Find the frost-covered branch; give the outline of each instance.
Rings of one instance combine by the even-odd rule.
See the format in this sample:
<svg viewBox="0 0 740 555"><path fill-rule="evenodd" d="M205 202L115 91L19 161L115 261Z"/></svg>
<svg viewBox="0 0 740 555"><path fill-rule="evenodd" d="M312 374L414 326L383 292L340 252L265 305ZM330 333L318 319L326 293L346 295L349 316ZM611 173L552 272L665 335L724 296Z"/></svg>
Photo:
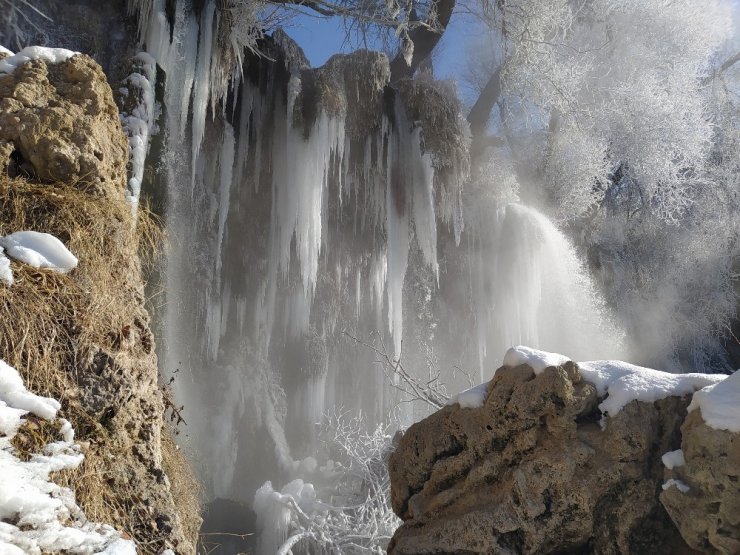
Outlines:
<svg viewBox="0 0 740 555"><path fill-rule="evenodd" d="M367 342L351 334L345 330L343 334L357 344L369 349L377 356L376 363L380 364L387 380L394 388L408 396L408 401L422 401L436 410L446 405L449 397L441 380L441 372L429 366L428 380L425 382L411 374L402 364L401 357L394 357L389 354L381 337L377 334L378 345Z"/></svg>

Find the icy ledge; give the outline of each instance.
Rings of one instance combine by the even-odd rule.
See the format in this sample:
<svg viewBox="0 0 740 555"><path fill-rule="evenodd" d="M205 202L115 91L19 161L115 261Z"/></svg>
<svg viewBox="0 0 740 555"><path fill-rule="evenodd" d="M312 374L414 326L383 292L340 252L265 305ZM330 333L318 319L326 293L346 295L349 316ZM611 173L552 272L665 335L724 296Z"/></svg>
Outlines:
<svg viewBox="0 0 740 555"><path fill-rule="evenodd" d="M689 411L700 406L705 420L710 427L740 432L740 405L737 401L740 397L740 373L728 377L724 375L692 373L684 374L674 374L642 367L619 361L601 360L577 363L583 379L595 385L598 395L604 399L599 406L602 413L614 416L633 400L652 402L672 396L681 396L695 393ZM527 365L533 369L536 375L541 374L547 367L560 366L571 360L567 356L517 345L506 352L502 365L508 367ZM476 408L483 405L487 392L487 383L462 392L452 398L449 404L459 403L462 408Z"/></svg>
<svg viewBox="0 0 740 555"><path fill-rule="evenodd" d="M131 555L137 553L133 542L122 539L119 533L109 525L89 522L75 501L73 492L54 483L49 478L49 473L75 468L82 463L84 456L74 444L74 432L69 422L60 419L63 440L47 444L41 454L34 454L29 461L25 462L16 457L11 441L21 427L24 416L30 412L47 420L55 419L61 404L55 399L37 396L26 389L18 372L0 359L0 477L0 553L7 555L39 554L48 552L91 553L102 555Z"/></svg>
<svg viewBox="0 0 740 555"><path fill-rule="evenodd" d="M16 68L32 60L39 59L44 61L49 64L55 64L63 62L67 60L78 53L73 51L61 48L50 48L38 46L30 46L25 48L18 53L9 56L0 61L0 74L12 74ZM2 47L0 51L5 54L12 53L6 48Z"/></svg>

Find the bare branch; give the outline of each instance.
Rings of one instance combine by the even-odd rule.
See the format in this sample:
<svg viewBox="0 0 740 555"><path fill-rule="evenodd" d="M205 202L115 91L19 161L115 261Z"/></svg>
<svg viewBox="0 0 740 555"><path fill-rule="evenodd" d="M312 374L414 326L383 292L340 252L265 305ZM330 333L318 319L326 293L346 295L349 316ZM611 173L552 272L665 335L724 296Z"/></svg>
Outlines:
<svg viewBox="0 0 740 555"><path fill-rule="evenodd" d="M399 52L391 63L391 84L403 78L412 77L423 62L429 57L441 38L448 25L456 4L456 0L434 0L427 16L426 25L413 28L409 33L409 38L413 44L413 52L411 63L407 64L403 52Z"/></svg>

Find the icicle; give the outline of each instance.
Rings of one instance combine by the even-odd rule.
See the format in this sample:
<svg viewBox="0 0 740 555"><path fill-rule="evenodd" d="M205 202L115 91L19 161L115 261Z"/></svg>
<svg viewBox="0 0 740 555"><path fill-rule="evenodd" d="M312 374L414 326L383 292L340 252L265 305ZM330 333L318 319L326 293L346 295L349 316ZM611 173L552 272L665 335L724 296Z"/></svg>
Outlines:
<svg viewBox="0 0 740 555"><path fill-rule="evenodd" d="M125 80L126 87L120 91L125 95L125 104L132 107L129 112L122 112L120 117L122 125L129 139L129 154L131 169L126 197L135 212L137 208L144 174L145 161L149 145L150 136L156 131L155 118L155 101L156 61L146 52L141 52L133 58L134 66L140 71L131 73Z"/></svg>
<svg viewBox="0 0 740 555"><path fill-rule="evenodd" d="M220 173L218 203L218 236L216 248L217 257L216 272L216 276L220 276L221 272L223 251L223 241L226 222L230 206L230 190L233 185L232 181L235 151L235 140L233 127L225 121L219 162Z"/></svg>
<svg viewBox="0 0 740 555"><path fill-rule="evenodd" d="M198 56L195 74L194 86L192 126L192 154L193 160L197 159L204 133L206 115L210 92L210 72L212 52L214 19L216 7L215 2L208 2L201 16Z"/></svg>

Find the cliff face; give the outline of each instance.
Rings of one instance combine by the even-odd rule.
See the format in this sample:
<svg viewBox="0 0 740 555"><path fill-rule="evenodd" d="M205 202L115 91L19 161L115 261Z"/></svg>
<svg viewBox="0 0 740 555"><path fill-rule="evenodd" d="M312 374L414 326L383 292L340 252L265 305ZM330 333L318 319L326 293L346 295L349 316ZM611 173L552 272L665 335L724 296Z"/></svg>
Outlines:
<svg viewBox="0 0 740 555"><path fill-rule="evenodd" d="M62 400L61 415L72 422L85 454L85 463L79 468L56 478L73 489L88 518L110 523L136 540L140 553L159 553L168 546L178 553L194 553L199 520L197 487L164 422L165 404L157 380L157 363L144 300L139 247L155 228L143 213L136 218L124 198L128 149L111 92L101 68L88 56L77 55L54 65L37 59L18 66L11 74L0 74L0 234L27 229L55 234L79 259L79 268L64 276L13 262L15 285L0 288L0 357L17 368L32 391Z"/></svg>
<svg viewBox="0 0 740 555"><path fill-rule="evenodd" d="M663 481L671 475L664 468L661 455L681 447L681 429L689 399L673 395L650 404L634 400L600 426L597 387L583 379L576 363L568 362L560 366L551 366L537 376L528 365L500 368L488 386L485 402L478 408L447 407L411 427L401 439L389 462L394 510L405 522L397 531L388 549L391 554L464 553L690 553L694 549L726 553L737 553L737 474L740 469L736 434L705 429L698 410L691 413L682 429L687 466L674 469L693 488L688 494L673 485L664 490ZM724 445L714 436L725 434Z"/></svg>

